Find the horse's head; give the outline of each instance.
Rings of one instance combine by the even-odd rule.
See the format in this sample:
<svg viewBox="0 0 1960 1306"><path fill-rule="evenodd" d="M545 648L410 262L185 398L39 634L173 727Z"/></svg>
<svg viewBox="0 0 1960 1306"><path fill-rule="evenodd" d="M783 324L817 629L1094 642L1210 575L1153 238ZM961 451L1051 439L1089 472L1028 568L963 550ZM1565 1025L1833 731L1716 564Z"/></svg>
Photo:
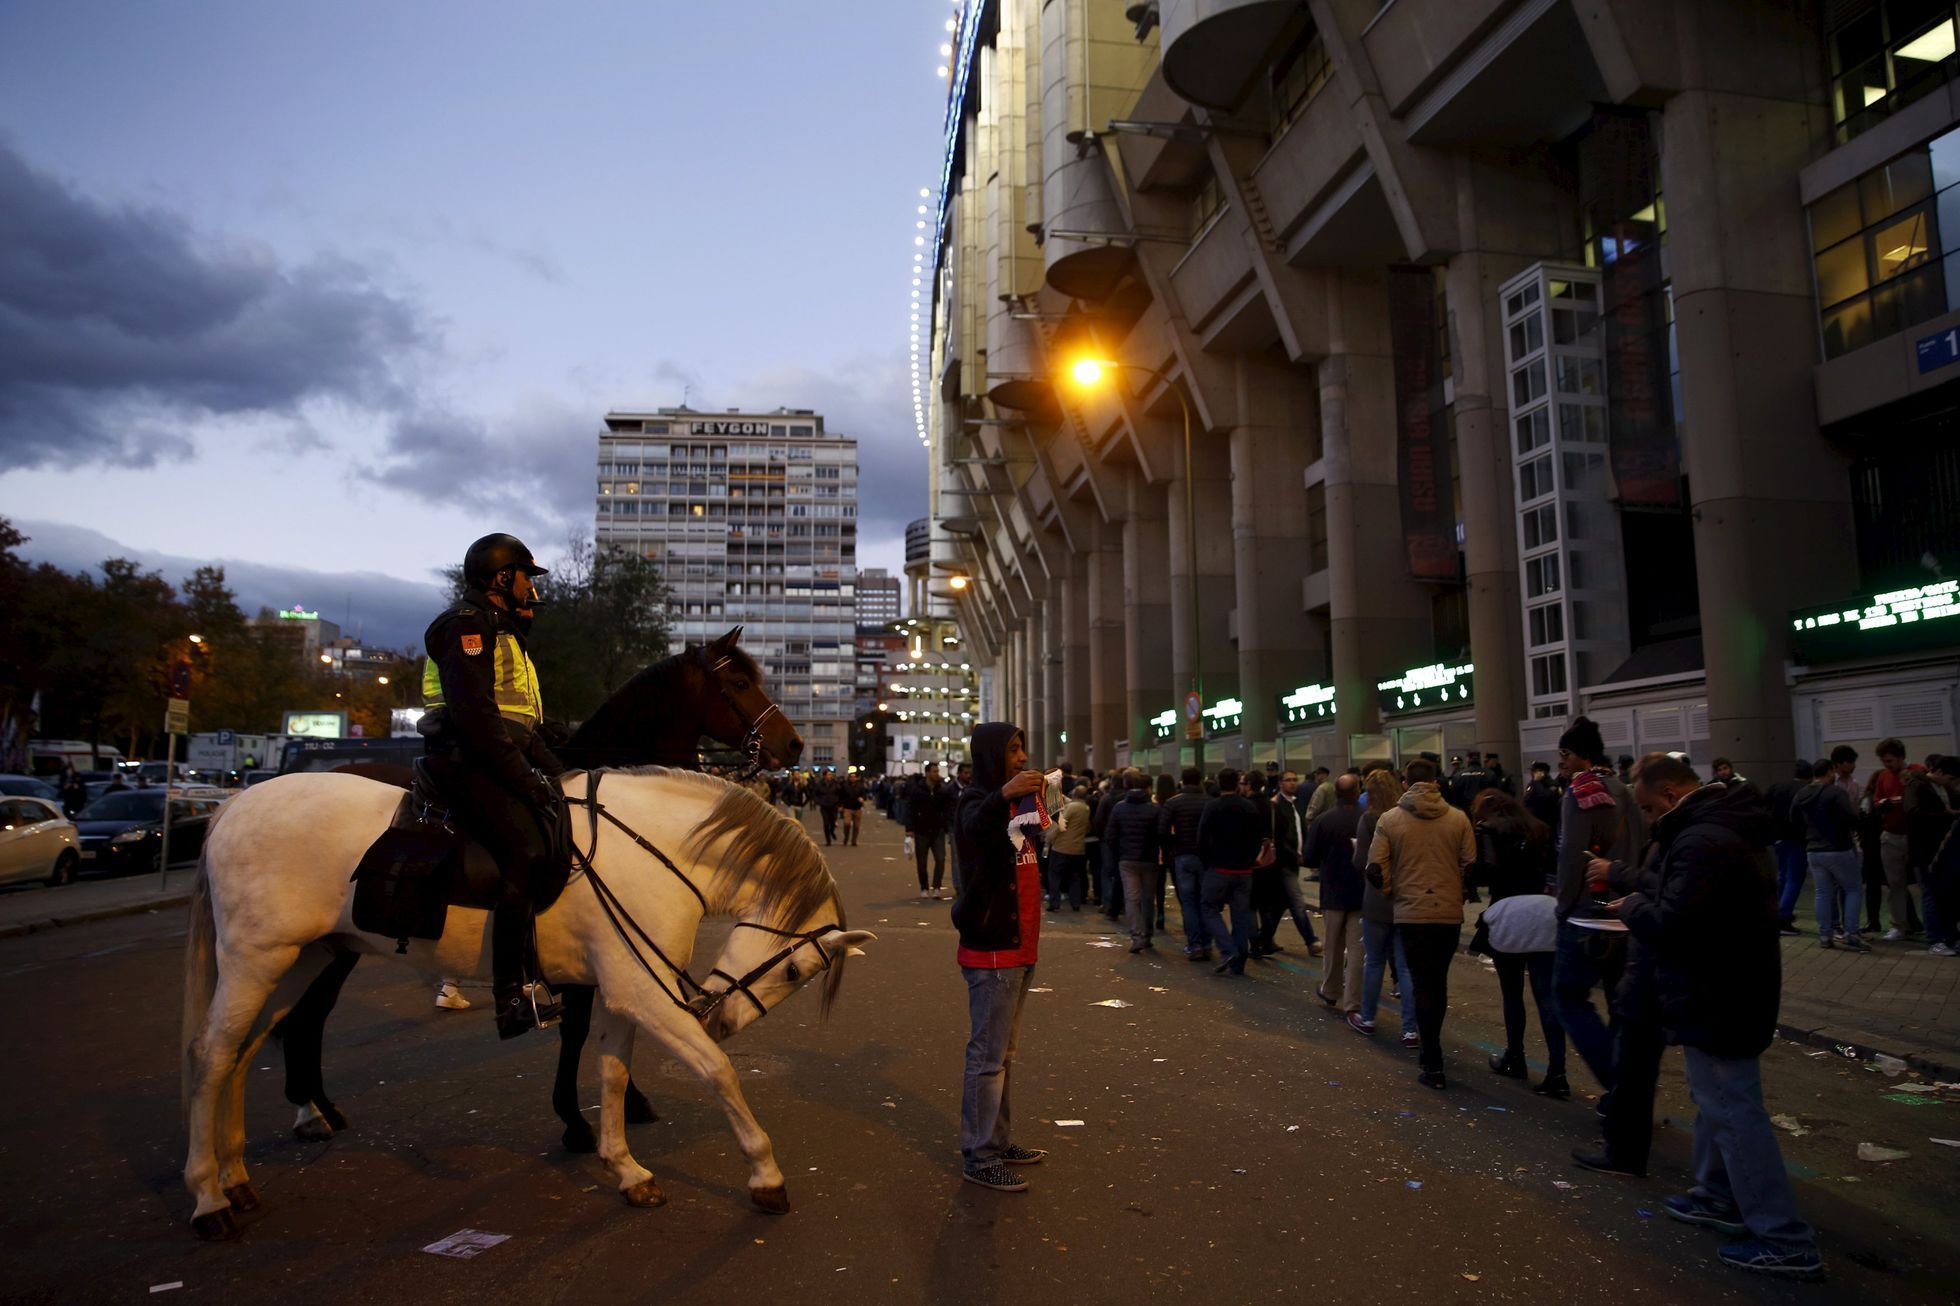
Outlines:
<svg viewBox="0 0 1960 1306"><path fill-rule="evenodd" d="M803 739L765 690L763 674L757 663L738 644L743 627L737 626L697 651L710 686L717 691L704 708L705 734L749 752L753 761L768 769L796 764L803 751Z"/></svg>
<svg viewBox="0 0 1960 1306"><path fill-rule="evenodd" d="M834 898L793 927L768 923L759 916L738 921L709 973L704 992L688 1003L710 1035L718 1042L728 1038L821 974L824 978L822 1010L826 1017L842 978L846 958L862 944L876 939L871 931L845 929L841 902Z"/></svg>

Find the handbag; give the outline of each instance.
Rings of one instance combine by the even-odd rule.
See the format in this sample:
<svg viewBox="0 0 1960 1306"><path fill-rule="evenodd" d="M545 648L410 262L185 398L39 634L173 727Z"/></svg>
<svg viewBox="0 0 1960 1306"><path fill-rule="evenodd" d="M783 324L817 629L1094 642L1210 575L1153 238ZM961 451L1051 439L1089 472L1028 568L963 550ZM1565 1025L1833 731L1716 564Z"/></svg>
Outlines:
<svg viewBox="0 0 1960 1306"><path fill-rule="evenodd" d="M1270 837L1263 840L1257 860L1253 863L1253 869L1263 869L1274 865L1276 861L1276 851L1274 842Z"/></svg>

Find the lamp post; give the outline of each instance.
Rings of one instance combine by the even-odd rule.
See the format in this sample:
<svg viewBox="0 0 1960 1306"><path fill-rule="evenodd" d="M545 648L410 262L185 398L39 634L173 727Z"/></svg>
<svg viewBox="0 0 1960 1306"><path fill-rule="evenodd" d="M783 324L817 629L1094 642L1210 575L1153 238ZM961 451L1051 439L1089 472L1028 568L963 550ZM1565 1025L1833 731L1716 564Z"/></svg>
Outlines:
<svg viewBox="0 0 1960 1306"><path fill-rule="evenodd" d="M1190 690L1197 695L1202 710L1203 701L1197 563L1195 535L1195 496L1192 455L1191 413L1188 401L1180 388L1170 385L1169 390L1178 399L1182 420L1183 469L1186 526L1185 537L1187 610L1190 657ZM1104 358L1085 357L1073 363L1069 371L1076 383L1084 389L1094 388L1103 382L1105 373L1127 370L1145 373L1146 381L1165 380L1165 369L1152 369ZM1193 743L1195 765L1202 771L1206 763L1201 714Z"/></svg>

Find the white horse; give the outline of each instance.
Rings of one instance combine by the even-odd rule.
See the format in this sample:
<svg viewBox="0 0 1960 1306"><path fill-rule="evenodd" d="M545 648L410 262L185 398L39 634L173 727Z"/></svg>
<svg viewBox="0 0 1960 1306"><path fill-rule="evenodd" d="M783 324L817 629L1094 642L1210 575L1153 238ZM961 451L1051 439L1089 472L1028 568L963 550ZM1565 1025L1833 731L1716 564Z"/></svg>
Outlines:
<svg viewBox="0 0 1960 1306"><path fill-rule="evenodd" d="M789 1200L769 1142L743 1098L736 1073L717 1044L822 972L826 1015L850 950L874 935L846 929L837 885L807 833L747 790L699 773L651 769L597 773L603 818L573 805L574 841L597 874L576 874L556 904L536 921L540 964L552 981L600 986L603 1010L596 1016L602 1086L598 1151L628 1203L649 1208L665 1202L659 1185L628 1151L622 1109L635 1028L643 1028L718 1094L749 1167L752 1202L765 1211L786 1212ZM185 982L183 1092L189 1138L184 1178L197 1202L192 1227L205 1239L231 1238L239 1231L232 1214L259 1207L242 1159L245 1074L257 1047L339 949L396 957L396 940L361 932L353 926L351 873L401 802L401 789L346 774L311 773L275 778L226 802L208 834L192 899ZM429 976L490 976L489 913L453 906L441 941L411 941L402 959ZM738 918L705 990L688 1005L683 981L700 921L710 913ZM590 775L567 777L567 797L579 803L590 793Z"/></svg>

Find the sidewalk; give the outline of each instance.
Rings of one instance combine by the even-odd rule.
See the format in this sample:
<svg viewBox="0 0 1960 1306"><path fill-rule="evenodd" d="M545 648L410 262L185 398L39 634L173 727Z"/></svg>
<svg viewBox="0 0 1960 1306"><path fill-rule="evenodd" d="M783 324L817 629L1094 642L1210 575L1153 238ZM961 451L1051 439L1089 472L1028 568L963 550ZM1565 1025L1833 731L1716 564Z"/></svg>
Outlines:
<svg viewBox="0 0 1960 1306"><path fill-rule="evenodd" d="M188 900L197 871L194 864L186 864L170 871L167 889L159 890L158 877L154 873L100 880L85 880L57 888L34 885L0 890L0 939L154 910L178 912Z"/></svg>

